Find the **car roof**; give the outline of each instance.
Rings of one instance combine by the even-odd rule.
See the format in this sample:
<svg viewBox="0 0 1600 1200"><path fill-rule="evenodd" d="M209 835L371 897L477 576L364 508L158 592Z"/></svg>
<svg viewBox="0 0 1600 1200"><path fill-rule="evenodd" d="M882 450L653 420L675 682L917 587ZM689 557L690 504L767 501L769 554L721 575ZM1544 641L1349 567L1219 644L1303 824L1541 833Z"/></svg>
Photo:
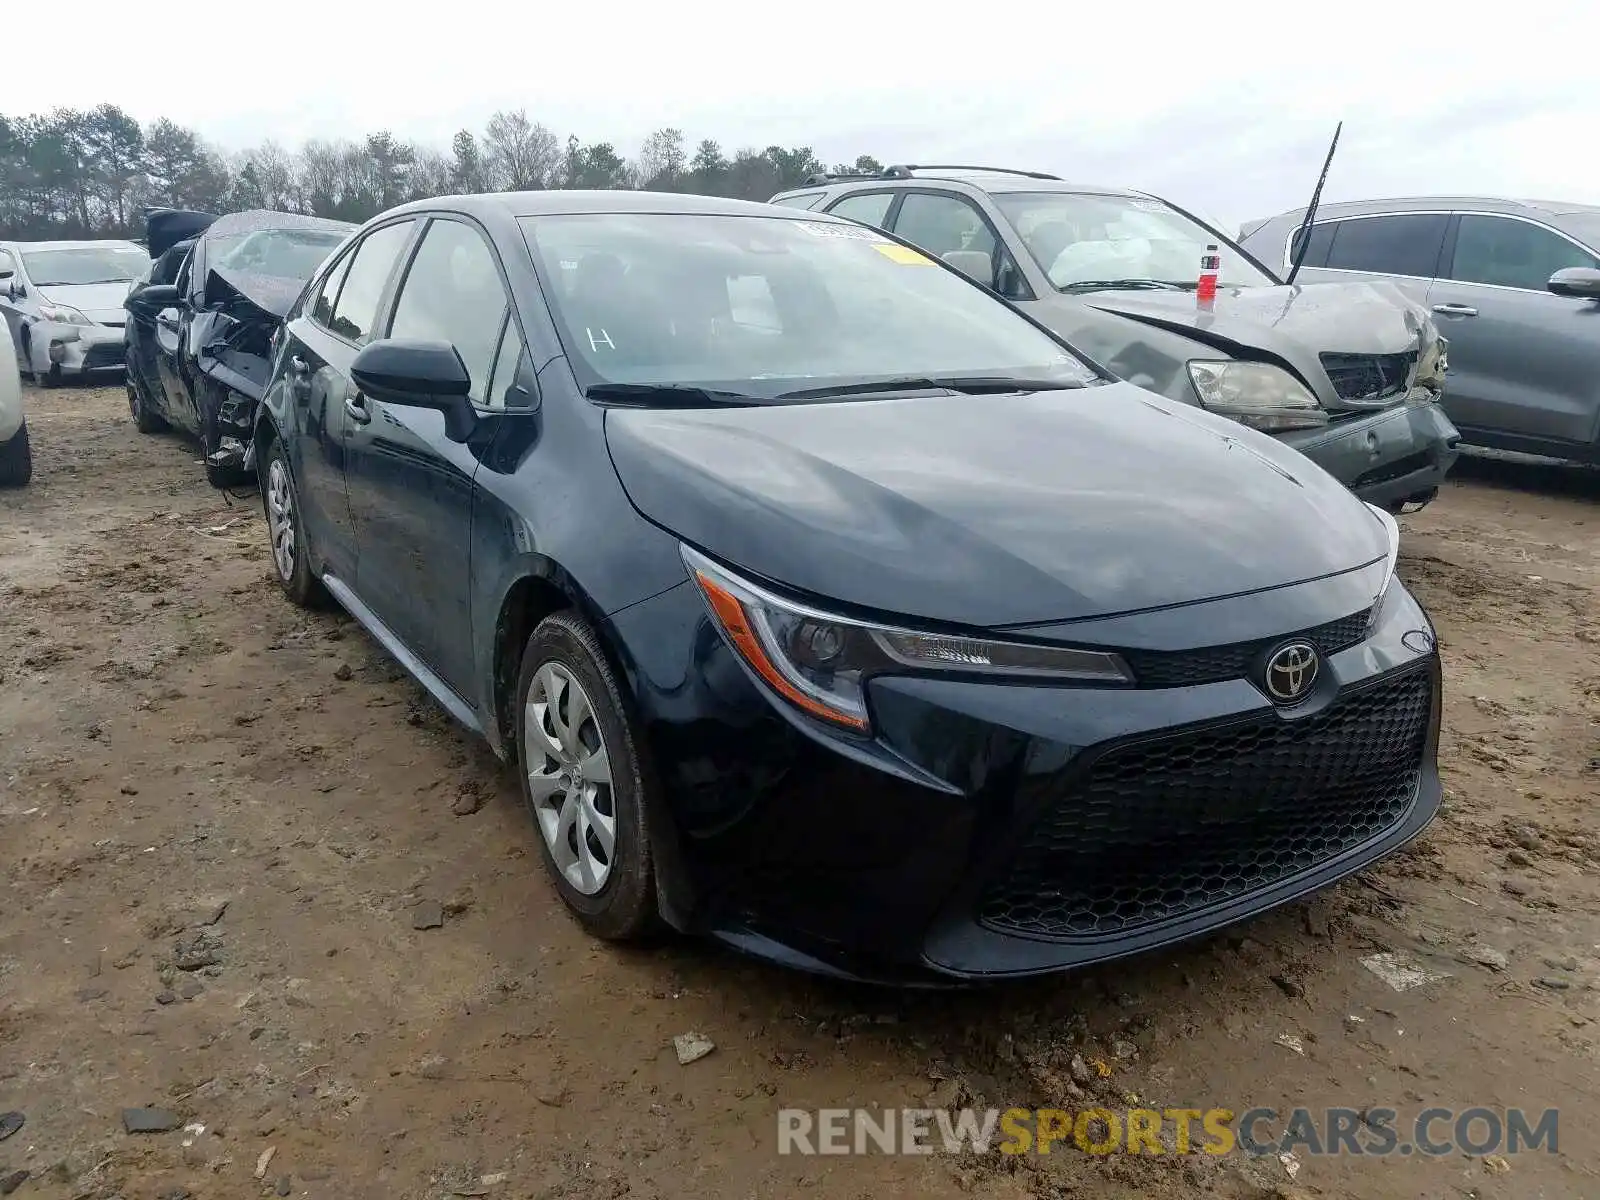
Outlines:
<svg viewBox="0 0 1600 1200"><path fill-rule="evenodd" d="M81 249L108 246L116 246L140 249L134 242L126 239L90 239L80 240L24 241L0 242L0 246L22 250L38 250Z"/></svg>
<svg viewBox="0 0 1600 1200"><path fill-rule="evenodd" d="M450 210L473 214L517 217L581 213L628 213L759 216L811 220L840 220L826 215L776 210L767 203L679 193L606 189L602 190L551 190L447 196L413 202L387 211L385 217L410 212Z"/></svg>
<svg viewBox="0 0 1600 1200"><path fill-rule="evenodd" d="M1422 209L1474 209L1503 212L1538 212L1554 216L1569 215L1600 216L1600 207L1564 201L1545 201L1469 195L1435 195L1429 196L1395 197L1318 204L1317 217L1370 212L1376 210L1400 212ZM1304 206L1282 212L1269 220L1277 220L1287 217L1303 217L1306 210Z"/></svg>

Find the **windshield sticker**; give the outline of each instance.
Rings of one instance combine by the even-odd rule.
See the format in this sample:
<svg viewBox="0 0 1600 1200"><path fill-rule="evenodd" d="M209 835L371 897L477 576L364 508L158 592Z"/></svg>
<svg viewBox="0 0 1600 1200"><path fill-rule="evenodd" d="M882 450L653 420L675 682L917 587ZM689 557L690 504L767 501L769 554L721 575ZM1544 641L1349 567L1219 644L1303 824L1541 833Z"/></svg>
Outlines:
<svg viewBox="0 0 1600 1200"><path fill-rule="evenodd" d="M1160 202L1152 200L1147 200L1137 199L1132 201L1130 206L1135 210L1147 212L1163 212L1167 211L1166 205Z"/></svg>
<svg viewBox="0 0 1600 1200"><path fill-rule="evenodd" d="M602 344L614 352L616 348L607 332L604 328L599 329L598 336L592 327L586 327L585 331L589 340L592 352L598 352Z"/></svg>
<svg viewBox="0 0 1600 1200"><path fill-rule="evenodd" d="M804 222L797 222L802 229L816 237L876 242L882 235L878 231L851 224L843 224Z"/></svg>
<svg viewBox="0 0 1600 1200"><path fill-rule="evenodd" d="M873 248L892 261L905 265L932 265L932 260L912 248L894 243L874 243Z"/></svg>

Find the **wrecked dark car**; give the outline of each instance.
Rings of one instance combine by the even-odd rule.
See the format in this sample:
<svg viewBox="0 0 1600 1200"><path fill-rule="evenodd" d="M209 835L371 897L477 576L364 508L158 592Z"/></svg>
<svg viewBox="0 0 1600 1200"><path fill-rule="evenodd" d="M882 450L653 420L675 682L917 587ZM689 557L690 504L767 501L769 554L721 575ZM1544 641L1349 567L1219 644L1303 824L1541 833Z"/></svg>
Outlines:
<svg viewBox="0 0 1600 1200"><path fill-rule="evenodd" d="M1374 282L1293 286L1212 227L1154 195L1117 188L1077 186L1043 173L989 168L896 166L871 175L817 175L771 202L843 216L893 232L997 293L1129 382L1271 434L1313 460L1366 501L1394 512L1430 501L1458 457L1459 434L1439 403L1445 384L1447 347L1428 311L1390 284ZM1207 251L1220 259L1215 296L1198 295L1197 274Z"/></svg>
<svg viewBox="0 0 1600 1200"><path fill-rule="evenodd" d="M296 214L257 210L215 217L209 214L163 210L147 214L147 247L153 261L149 277L134 286L123 305L131 315L126 327L129 405L137 428L145 434L176 426L200 440L208 482L223 488L249 480L249 445L257 407L269 376L272 341L308 279L355 227L347 223Z"/></svg>

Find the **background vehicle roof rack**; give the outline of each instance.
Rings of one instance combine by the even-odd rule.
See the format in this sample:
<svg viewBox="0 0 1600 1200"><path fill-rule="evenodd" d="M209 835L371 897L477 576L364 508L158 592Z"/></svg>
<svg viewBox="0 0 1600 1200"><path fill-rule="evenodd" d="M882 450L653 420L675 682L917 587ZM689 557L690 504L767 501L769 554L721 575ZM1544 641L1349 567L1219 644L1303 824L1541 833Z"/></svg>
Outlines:
<svg viewBox="0 0 1600 1200"><path fill-rule="evenodd" d="M1036 179L1060 181L1060 177L1053 174L1035 171L965 164L904 164L887 167L883 173L883 178L909 178L912 172L920 170L975 171L981 172L1004 174Z"/></svg>
<svg viewBox="0 0 1600 1200"><path fill-rule="evenodd" d="M948 164L896 164L885 167L881 172L850 171L814 173L806 177L801 186L809 187L820 186L835 182L851 180L912 179L917 170L971 171L1011 175L1035 179L1060 181L1060 176L1042 172L985 166Z"/></svg>

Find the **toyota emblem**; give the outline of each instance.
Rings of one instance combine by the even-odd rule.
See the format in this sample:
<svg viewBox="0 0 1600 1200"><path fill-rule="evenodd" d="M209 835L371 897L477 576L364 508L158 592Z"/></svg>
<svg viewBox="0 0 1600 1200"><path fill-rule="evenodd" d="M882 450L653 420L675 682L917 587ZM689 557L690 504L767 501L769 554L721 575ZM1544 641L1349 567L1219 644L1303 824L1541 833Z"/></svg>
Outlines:
<svg viewBox="0 0 1600 1200"><path fill-rule="evenodd" d="M1318 676L1320 663L1317 649L1308 641L1299 640L1286 643L1275 650L1267 660L1264 675L1265 688L1269 696L1277 703L1287 705L1300 702L1309 694Z"/></svg>

